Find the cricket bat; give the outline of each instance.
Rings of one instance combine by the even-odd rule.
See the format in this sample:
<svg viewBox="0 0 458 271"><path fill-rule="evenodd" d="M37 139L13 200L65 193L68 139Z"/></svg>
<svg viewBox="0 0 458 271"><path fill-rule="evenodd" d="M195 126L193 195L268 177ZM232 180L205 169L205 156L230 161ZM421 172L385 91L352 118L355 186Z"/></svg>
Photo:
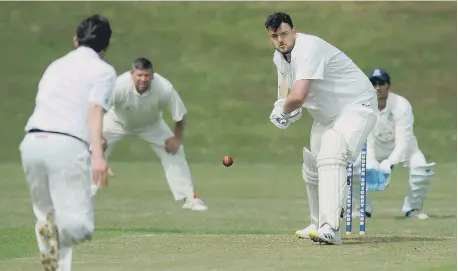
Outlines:
<svg viewBox="0 0 458 271"><path fill-rule="evenodd" d="M278 93L278 97L279 99L283 98L287 98L288 95L290 91L288 88L287 81L285 77L283 75L281 83L279 87Z"/></svg>
<svg viewBox="0 0 458 271"><path fill-rule="evenodd" d="M283 76L282 75L282 80L278 90L278 98L280 99L287 98L287 97L291 90L289 89L286 78ZM293 122L299 119L300 118L302 109L300 108L297 109L290 113L293 117Z"/></svg>

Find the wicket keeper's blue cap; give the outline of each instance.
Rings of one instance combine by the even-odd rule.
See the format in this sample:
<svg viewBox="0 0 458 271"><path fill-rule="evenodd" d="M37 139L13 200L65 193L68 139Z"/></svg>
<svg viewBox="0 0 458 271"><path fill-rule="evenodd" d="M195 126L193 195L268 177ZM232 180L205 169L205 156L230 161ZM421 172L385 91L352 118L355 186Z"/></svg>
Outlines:
<svg viewBox="0 0 458 271"><path fill-rule="evenodd" d="M373 84L376 82L385 83L390 84L390 77L388 73L388 72L381 68L377 68L373 70L372 70L368 77L369 77L369 79Z"/></svg>

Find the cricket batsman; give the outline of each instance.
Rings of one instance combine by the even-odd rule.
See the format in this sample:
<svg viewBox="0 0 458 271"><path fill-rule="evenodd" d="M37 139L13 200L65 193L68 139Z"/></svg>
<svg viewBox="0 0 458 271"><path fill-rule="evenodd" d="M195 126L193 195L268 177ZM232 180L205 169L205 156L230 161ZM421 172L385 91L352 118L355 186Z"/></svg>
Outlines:
<svg viewBox="0 0 458 271"><path fill-rule="evenodd" d="M149 143L154 152L158 155L164 169L167 181L175 200L184 200L182 208L197 211L204 211L208 209L202 200L195 195L190 172L185 156L184 148L182 144L184 134L186 110L185 106L174 86L165 78L154 71L152 63L147 58L139 58L132 63L132 69L118 76L116 82L114 101L114 106L105 114L103 134L108 146L105 153L108 158L117 142L127 135L135 135ZM170 113L175 124L173 133L162 117L164 109Z"/></svg>
<svg viewBox="0 0 458 271"><path fill-rule="evenodd" d="M275 103L270 119L277 128L286 129L301 116L302 108L306 108L313 119L310 141L310 150L303 148L303 158L302 173L306 186L310 211L310 225L296 232L296 236L327 244L341 244L341 236L339 231L341 210L348 190L346 180L346 167L349 162L354 163L377 120L377 102L376 91L367 77L351 59L337 48L318 37L297 32L289 15L284 13L275 13L269 16L265 24L271 42L275 49L273 60L277 69L278 79L278 99Z"/></svg>
<svg viewBox="0 0 458 271"><path fill-rule="evenodd" d="M367 174L366 182L368 187L377 183L381 185L380 190L384 190L389 183L392 170L397 164L409 168L408 191L401 209L406 217L421 219L427 219L428 217L422 210L423 205L430 187L431 181L435 174L434 167L436 163L427 163L424 155L418 145L417 139L413 132L414 118L411 105L407 99L397 94L390 91L391 81L389 74L384 70L380 68L375 68L368 76L371 82L377 91L378 103L378 120L368 139L367 150L367 172L374 171L379 171L384 174ZM368 217L372 216L372 203L367 199L366 204L366 212ZM361 161L359 157L354 168L359 170ZM358 207L359 197L356 195L352 198ZM380 180L376 180L377 176L385 176L389 176ZM354 175L359 175L360 171L356 170ZM354 186L359 185L359 182L354 182Z"/></svg>

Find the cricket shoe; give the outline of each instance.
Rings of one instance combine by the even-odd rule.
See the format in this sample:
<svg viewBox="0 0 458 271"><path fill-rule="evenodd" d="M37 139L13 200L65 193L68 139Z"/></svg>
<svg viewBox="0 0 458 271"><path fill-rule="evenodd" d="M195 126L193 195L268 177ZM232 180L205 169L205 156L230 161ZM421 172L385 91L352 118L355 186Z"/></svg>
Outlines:
<svg viewBox="0 0 458 271"><path fill-rule="evenodd" d="M329 245L337 245L341 244L341 235L339 231L336 231L331 228L328 224L325 224L325 225L315 232L310 232L309 235L310 239L314 241L315 242L323 243Z"/></svg>
<svg viewBox="0 0 458 271"><path fill-rule="evenodd" d="M312 224L307 227L301 230L297 230L295 233L296 237L300 238L301 239L309 239L309 233L311 232L315 232L319 229L318 228L316 225Z"/></svg>
<svg viewBox="0 0 458 271"><path fill-rule="evenodd" d="M184 209L189 209L195 211L206 211L208 208L200 198L199 198L195 195L194 195L190 198L185 198L184 203L182 207Z"/></svg>
<svg viewBox="0 0 458 271"><path fill-rule="evenodd" d="M45 221L37 221L37 228L40 245L41 261L45 271L56 271L58 267L58 262L59 254L58 249L59 249L57 228L55 224L55 220L54 213L52 212L47 214L47 217Z"/></svg>
<svg viewBox="0 0 458 271"><path fill-rule="evenodd" d="M405 217L416 218L422 220L428 219L429 218L427 214L424 213L417 209L415 209L406 213Z"/></svg>
<svg viewBox="0 0 458 271"><path fill-rule="evenodd" d="M343 207L341 210L340 217L340 219L343 219L344 218L345 210Z"/></svg>

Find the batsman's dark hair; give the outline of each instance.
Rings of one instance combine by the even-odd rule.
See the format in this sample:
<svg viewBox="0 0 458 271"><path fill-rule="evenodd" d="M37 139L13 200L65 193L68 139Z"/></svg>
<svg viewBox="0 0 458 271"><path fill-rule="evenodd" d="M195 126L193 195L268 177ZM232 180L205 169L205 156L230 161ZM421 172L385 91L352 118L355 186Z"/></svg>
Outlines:
<svg viewBox="0 0 458 271"><path fill-rule="evenodd" d="M108 47L111 38L112 32L109 22L107 18L97 14L85 18L78 26L76 32L77 39L79 46L85 46L91 48L98 53L99 53Z"/></svg>
<svg viewBox="0 0 458 271"><path fill-rule="evenodd" d="M286 23L287 24L292 28L294 27L291 17L288 14L280 12L278 12L270 15L267 19L265 23L265 26L267 30L271 29L271 30L275 31L279 28L282 23Z"/></svg>
<svg viewBox="0 0 458 271"><path fill-rule="evenodd" d="M144 70L153 69L153 66L151 62L146 58L142 57L137 59L133 62L132 67L133 69L137 69Z"/></svg>

